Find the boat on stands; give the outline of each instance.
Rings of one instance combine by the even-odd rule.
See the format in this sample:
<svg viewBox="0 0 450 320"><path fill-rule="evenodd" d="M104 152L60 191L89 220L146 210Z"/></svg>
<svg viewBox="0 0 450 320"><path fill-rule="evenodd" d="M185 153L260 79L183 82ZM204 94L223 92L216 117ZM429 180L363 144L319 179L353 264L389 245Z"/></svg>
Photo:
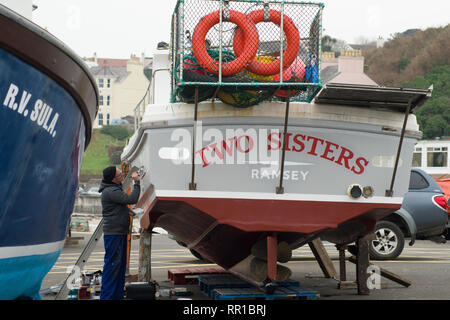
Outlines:
<svg viewBox="0 0 450 320"><path fill-rule="evenodd" d="M323 85L319 80L320 31L322 4L266 2L258 4L244 1L228 3L207 1L198 9L198 1L181 1L174 13L171 47L167 50L158 50L154 56L153 103L146 106L137 119L137 130L123 151L122 160L129 166L145 168L146 174L141 183L142 189L138 207L142 208L141 225L144 229L163 228L194 252L224 268L256 283L285 280L290 276L277 261L288 262L293 250L317 238L337 244L349 244L372 232L377 221L399 209L408 187L414 146L422 136L413 111L431 97L429 90L334 84ZM237 41L247 41L242 48L252 48L250 38L264 38L242 66L236 63L245 53L238 53ZM281 25L288 43L284 44L277 32L260 28L266 20ZM234 23L246 33L244 38L236 40L239 33L229 25ZM275 71L263 69L275 62ZM192 38L184 38L194 30Z"/></svg>
<svg viewBox="0 0 450 320"><path fill-rule="evenodd" d="M91 138L92 124L97 112L98 93L95 81L82 60L58 39L26 18L0 4L0 162L2 169L0 176L0 280L1 285L0 300L23 299L41 299L39 292L42 281L59 257L64 244L75 199L83 154Z"/></svg>

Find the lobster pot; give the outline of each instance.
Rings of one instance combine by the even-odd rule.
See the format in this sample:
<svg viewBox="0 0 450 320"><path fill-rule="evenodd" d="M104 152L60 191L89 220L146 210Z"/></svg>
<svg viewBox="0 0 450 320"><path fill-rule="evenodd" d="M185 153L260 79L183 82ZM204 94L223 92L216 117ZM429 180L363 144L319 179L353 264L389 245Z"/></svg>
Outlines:
<svg viewBox="0 0 450 320"><path fill-rule="evenodd" d="M320 64L322 17L323 4L287 1L241 0L234 1L216 0L180 0L177 5L172 20L171 52L172 56L172 102L193 102L195 98L195 88L198 87L198 100L219 99L226 103L239 107L249 107L267 100L285 100L310 102L321 87L319 72Z"/></svg>

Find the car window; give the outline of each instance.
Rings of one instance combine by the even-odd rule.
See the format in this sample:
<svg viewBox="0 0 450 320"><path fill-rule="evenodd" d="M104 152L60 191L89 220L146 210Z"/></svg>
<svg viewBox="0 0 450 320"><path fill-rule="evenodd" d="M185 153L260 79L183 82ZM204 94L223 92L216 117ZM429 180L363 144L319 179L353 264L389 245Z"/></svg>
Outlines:
<svg viewBox="0 0 450 320"><path fill-rule="evenodd" d="M423 189L429 187L429 183L427 181L420 173L413 171L411 171L410 182L409 189L412 190L416 190Z"/></svg>

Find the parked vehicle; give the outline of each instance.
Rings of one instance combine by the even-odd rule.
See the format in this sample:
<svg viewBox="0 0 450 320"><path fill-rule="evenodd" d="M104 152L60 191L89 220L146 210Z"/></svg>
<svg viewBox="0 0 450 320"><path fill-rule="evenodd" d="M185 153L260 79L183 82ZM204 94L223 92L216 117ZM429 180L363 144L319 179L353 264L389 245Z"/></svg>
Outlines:
<svg viewBox="0 0 450 320"><path fill-rule="evenodd" d="M77 196L84 195L86 192L83 187L78 187Z"/></svg>
<svg viewBox="0 0 450 320"><path fill-rule="evenodd" d="M127 120L123 119L113 119L111 122L111 124L112 126L125 124L129 124L129 122Z"/></svg>
<svg viewBox="0 0 450 320"><path fill-rule="evenodd" d="M99 196L102 194L99 191L99 187L92 187L84 194L91 195Z"/></svg>
<svg viewBox="0 0 450 320"><path fill-rule="evenodd" d="M446 240L450 240L450 197L447 202L447 209L449 221L448 220L447 227Z"/></svg>
<svg viewBox="0 0 450 320"><path fill-rule="evenodd" d="M397 258L403 250L404 246L405 238L409 237L411 239L409 243L410 247L414 244L416 239L429 240L439 243L445 243L445 238L448 226L448 219L447 204L445 200L443 191L433 178L423 171L419 169L412 169L411 173L409 191L405 196L401 208L397 211L378 222L375 228L375 234L377 239L372 241L370 245L370 256L372 260L389 260Z"/></svg>

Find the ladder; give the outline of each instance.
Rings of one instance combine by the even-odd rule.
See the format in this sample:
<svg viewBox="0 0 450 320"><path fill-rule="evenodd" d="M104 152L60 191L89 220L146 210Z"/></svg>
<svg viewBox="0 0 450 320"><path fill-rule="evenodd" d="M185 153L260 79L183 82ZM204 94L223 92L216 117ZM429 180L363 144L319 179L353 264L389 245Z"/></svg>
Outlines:
<svg viewBox="0 0 450 320"><path fill-rule="evenodd" d="M103 229L104 219L102 218L100 222L86 245L81 254L77 260L71 272L65 280L60 290L56 296L54 300L66 300L69 290L68 285L68 281L71 277L75 270L83 270L89 258L103 234ZM122 189L125 193L131 184L132 180L131 176L133 172L138 172L142 178L145 174L143 167L140 168L136 167L132 167L122 184Z"/></svg>

